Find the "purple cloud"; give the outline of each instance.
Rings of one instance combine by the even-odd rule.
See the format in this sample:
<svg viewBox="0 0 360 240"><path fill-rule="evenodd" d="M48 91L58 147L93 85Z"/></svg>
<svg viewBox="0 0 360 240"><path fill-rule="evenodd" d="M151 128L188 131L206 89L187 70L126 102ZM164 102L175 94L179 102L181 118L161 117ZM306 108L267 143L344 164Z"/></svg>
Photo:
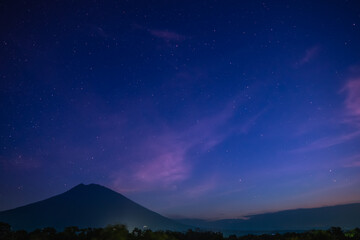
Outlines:
<svg viewBox="0 0 360 240"><path fill-rule="evenodd" d="M320 48L319 46L315 46L306 50L306 51L303 57L298 60L295 64L295 66L300 66L305 64L309 62L313 59L319 54Z"/></svg>
<svg viewBox="0 0 360 240"><path fill-rule="evenodd" d="M145 182L148 184L161 184L166 187L170 186L170 185L186 179L189 175L190 165L184 161L186 152L188 147L184 142L177 140L175 135L170 134L166 134L156 139L150 139L144 144L143 148L147 148L150 155L148 159L137 166L137 168L134 173L134 177L141 182Z"/></svg>
<svg viewBox="0 0 360 240"><path fill-rule="evenodd" d="M337 145L341 144L356 138L360 136L360 130L358 131L349 133L341 135L327 137L321 138L317 140L314 141L307 146L291 151L295 153L299 152L303 152L315 150L323 149Z"/></svg>
<svg viewBox="0 0 360 240"><path fill-rule="evenodd" d="M153 188L163 188L170 189L176 187L177 184L189 178L192 167L191 163L186 159L186 155L190 149L196 146L200 147L204 151L214 146L224 139L223 135L216 133L217 128L227 120L230 116L226 111L220 114L203 120L198 123L181 132L173 131L166 129L156 137L150 137L145 141L139 147L143 153L138 157L145 160L132 164L130 176L127 173L125 177L130 179L133 186L132 190L137 191L140 185L141 190L149 190ZM115 185L121 184L123 181L124 174L115 175Z"/></svg>
<svg viewBox="0 0 360 240"><path fill-rule="evenodd" d="M340 125L346 123L355 130L344 134L324 137L314 141L307 146L291 151L292 152L303 152L315 150L322 149L345 143L345 142L350 141L360 136L360 79L358 78L348 80L344 87L339 91L346 94L344 104L344 114L342 114L341 118L337 120L336 124Z"/></svg>
<svg viewBox="0 0 360 240"><path fill-rule="evenodd" d="M112 175L114 187L121 191L143 191L157 189L176 189L178 184L190 178L194 166L188 157L188 154L191 150L196 148L198 153L204 153L217 145L233 134L240 134L248 131L253 124L249 124L249 121L230 128L225 127L226 123L233 117L234 113L233 102L230 103L219 113L209 117L201 119L181 131L169 129L168 127L164 127L156 136L147 136L145 140L138 144L138 151L135 155L138 160L130 164L124 171L116 172ZM199 188L208 190L215 184L206 184ZM256 121L252 117L251 122ZM260 117L257 114L256 118Z"/></svg>
<svg viewBox="0 0 360 240"><path fill-rule="evenodd" d="M357 79L353 79L349 80L341 92L346 92L345 107L346 107L348 119L345 121L351 122L359 126L360 122L360 78L355 78Z"/></svg>
<svg viewBox="0 0 360 240"><path fill-rule="evenodd" d="M24 155L19 154L11 159L0 159L0 166L3 165L1 166L5 169L11 170L9 169L23 169L21 170L35 169L39 168L42 166L42 162L37 158L22 156Z"/></svg>
<svg viewBox="0 0 360 240"><path fill-rule="evenodd" d="M347 168L360 167L360 154L356 154L356 155L350 157L342 161L345 162L344 167Z"/></svg>
<svg viewBox="0 0 360 240"><path fill-rule="evenodd" d="M162 39L165 41L169 41L180 42L185 40L188 38L185 36L172 31L164 30L148 29L149 33L155 37Z"/></svg>
<svg viewBox="0 0 360 240"><path fill-rule="evenodd" d="M189 37L186 36L178 33L174 31L166 30L168 29L163 30L159 29L155 29L145 28L147 27L135 23L131 26L135 29L139 30L146 31L155 37L163 40L167 42L171 42L169 41L176 42L180 42L188 39Z"/></svg>
<svg viewBox="0 0 360 240"><path fill-rule="evenodd" d="M185 191L185 194L187 198L191 198L192 199L200 197L214 189L218 184L219 181L218 180L215 176L212 176L200 183L191 187Z"/></svg>

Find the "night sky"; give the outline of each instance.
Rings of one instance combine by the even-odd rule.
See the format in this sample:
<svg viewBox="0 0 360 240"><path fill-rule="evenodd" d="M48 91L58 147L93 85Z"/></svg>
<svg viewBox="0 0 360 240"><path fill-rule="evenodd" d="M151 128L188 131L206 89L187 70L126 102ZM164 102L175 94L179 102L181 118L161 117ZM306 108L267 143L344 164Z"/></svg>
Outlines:
<svg viewBox="0 0 360 240"><path fill-rule="evenodd" d="M0 211L44 199L63 192L80 183L97 183L117 191L148 208L170 217L227 218L292 208L315 207L360 201L360 1L302 1L118 1L48 0L26 1L6 0L0 2L0 142Z"/></svg>

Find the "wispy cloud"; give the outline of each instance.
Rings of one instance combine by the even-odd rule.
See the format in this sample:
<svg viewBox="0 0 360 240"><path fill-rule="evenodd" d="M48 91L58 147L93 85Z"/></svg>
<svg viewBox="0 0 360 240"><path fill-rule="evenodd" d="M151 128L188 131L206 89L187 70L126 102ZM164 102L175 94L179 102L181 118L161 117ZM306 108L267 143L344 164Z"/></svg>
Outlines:
<svg viewBox="0 0 360 240"><path fill-rule="evenodd" d="M149 155L147 159L139 164L135 164L136 166L134 170L133 176L137 182L144 183L151 187L154 185L161 187L173 187L172 184L182 181L188 178L191 167L189 163L185 162L185 156L189 146L180 140L176 139L176 135L166 134L157 138L151 138L141 147L148 150L146 151Z"/></svg>
<svg viewBox="0 0 360 240"><path fill-rule="evenodd" d="M360 154L356 154L356 155L350 157L344 160L343 159L344 165L344 167L347 168L360 167Z"/></svg>
<svg viewBox="0 0 360 240"><path fill-rule="evenodd" d="M195 150L200 153L204 153L222 142L228 137L233 134L239 134L246 133L250 129L254 122L260 115L256 115L256 118L252 117L247 121L242 122L237 126L233 126L229 127L227 123L233 116L235 112L232 101L220 112L211 116L199 120L181 131L164 128L160 133L155 136L151 136L139 144L138 161L134 162L131 166L124 171L113 174L114 184L117 189L123 191L140 191L158 189L176 189L177 185L191 177L193 165L188 155L191 150ZM205 191L215 185L206 183L198 187ZM122 183L127 182L126 186ZM124 177L127 179L125 182Z"/></svg>
<svg viewBox="0 0 360 240"><path fill-rule="evenodd" d="M306 50L304 55L295 63L295 66L298 67L303 65L309 62L313 59L318 55L320 51L320 47L318 46L314 46Z"/></svg>
<svg viewBox="0 0 360 240"><path fill-rule="evenodd" d="M321 138L312 142L307 146L291 151L293 152L305 152L315 150L323 149L327 148L344 143L353 139L360 137L360 130L358 131L345 134Z"/></svg>
<svg viewBox="0 0 360 240"><path fill-rule="evenodd" d="M40 168L42 165L41 161L39 159L31 157L27 157L20 154L10 159L4 159L0 158L0 166L3 165L1 166L5 169L15 169L28 170Z"/></svg>
<svg viewBox="0 0 360 240"><path fill-rule="evenodd" d="M360 127L360 78L356 78L348 81L344 88L340 91L346 93L345 105L346 109L346 117L345 121L350 123L355 124Z"/></svg>
<svg viewBox="0 0 360 240"><path fill-rule="evenodd" d="M144 26L138 24L134 24L132 25L134 29L141 30L147 32L151 35L155 37L163 40L168 43L171 42L181 42L190 38L189 36L186 36L175 31L170 30L166 29L159 29L151 28L147 28Z"/></svg>
<svg viewBox="0 0 360 240"><path fill-rule="evenodd" d="M351 163L345 166L346 167L352 167L350 168L356 167L360 167L360 158L359 156L358 160Z"/></svg>
<svg viewBox="0 0 360 240"><path fill-rule="evenodd" d="M355 78L347 81L344 87L339 92L345 94L344 108L341 115L336 119L338 120L333 123L339 125L346 124L353 129L351 131L346 133L338 134L321 138L314 141L304 147L299 148L292 151L293 152L303 152L315 150L323 149L344 143L355 139L360 137L360 78Z"/></svg>
<svg viewBox="0 0 360 240"><path fill-rule="evenodd" d="M184 194L186 195L186 197L193 199L199 197L200 197L214 189L217 186L218 182L215 176L211 176L210 178L206 179L202 182L187 189Z"/></svg>
<svg viewBox="0 0 360 240"><path fill-rule="evenodd" d="M173 31L165 30L152 29L148 29L148 32L153 36L164 40L165 41L169 41L180 42L185 40L189 38L181 34L177 33Z"/></svg>

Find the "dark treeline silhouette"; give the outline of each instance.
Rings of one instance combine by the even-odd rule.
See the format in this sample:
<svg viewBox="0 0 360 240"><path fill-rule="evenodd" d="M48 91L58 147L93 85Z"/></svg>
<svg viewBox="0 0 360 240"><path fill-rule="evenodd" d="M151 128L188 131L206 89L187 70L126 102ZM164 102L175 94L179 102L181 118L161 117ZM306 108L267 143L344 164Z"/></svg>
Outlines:
<svg viewBox="0 0 360 240"><path fill-rule="evenodd" d="M0 223L0 239L3 240L360 240L360 229L358 228L348 231L344 231L338 227L333 227L327 230L313 230L301 233L290 232L283 234L277 234L247 235L241 236L231 235L225 238L221 232L199 231L189 230L186 232L162 231L154 231L147 229L143 230L136 228L129 232L125 225L110 225L104 228L85 228L81 229L77 227L68 227L64 229L64 231L59 232L50 227L36 230L29 232L22 230L13 231L8 223Z"/></svg>

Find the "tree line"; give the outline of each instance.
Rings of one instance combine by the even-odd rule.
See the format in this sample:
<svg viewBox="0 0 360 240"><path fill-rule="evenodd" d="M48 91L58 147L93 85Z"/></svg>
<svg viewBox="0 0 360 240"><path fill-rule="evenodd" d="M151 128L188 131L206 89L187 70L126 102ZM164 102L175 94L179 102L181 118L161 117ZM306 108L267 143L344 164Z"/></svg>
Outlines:
<svg viewBox="0 0 360 240"><path fill-rule="evenodd" d="M216 232L196 230L189 230L185 232L163 231L153 231L149 229L143 230L136 228L131 231L129 231L125 225L112 225L102 228L88 228L68 227L61 231L56 231L56 229L50 227L39 229L29 232L22 230L13 231L8 223L0 223L0 240L360 240L360 229L356 228L348 231L344 231L338 227L333 227L327 230L313 230L300 233L292 232L281 234L272 234L252 235L252 234L241 236L232 235L225 237L221 232Z"/></svg>

